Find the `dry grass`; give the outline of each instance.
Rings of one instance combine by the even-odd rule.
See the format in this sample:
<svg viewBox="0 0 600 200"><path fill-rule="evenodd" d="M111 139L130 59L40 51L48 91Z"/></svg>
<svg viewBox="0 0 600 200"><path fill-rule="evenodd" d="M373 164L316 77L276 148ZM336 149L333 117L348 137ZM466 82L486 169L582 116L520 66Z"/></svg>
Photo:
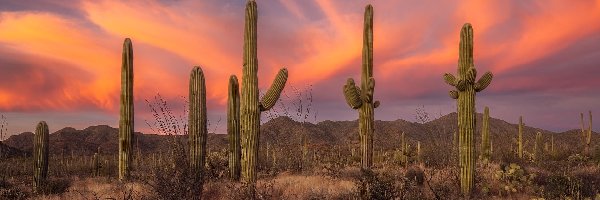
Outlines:
<svg viewBox="0 0 600 200"><path fill-rule="evenodd" d="M152 192L147 185L136 183L130 183L122 184L117 181L105 178L83 178L85 179L74 178L71 185L66 192L60 194L42 195L34 197L33 199L78 199L137 199L152 198Z"/></svg>

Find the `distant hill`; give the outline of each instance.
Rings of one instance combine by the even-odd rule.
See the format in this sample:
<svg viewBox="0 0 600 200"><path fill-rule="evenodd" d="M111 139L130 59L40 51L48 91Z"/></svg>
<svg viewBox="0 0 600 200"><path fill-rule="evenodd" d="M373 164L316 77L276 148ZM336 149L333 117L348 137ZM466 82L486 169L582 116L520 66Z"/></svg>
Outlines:
<svg viewBox="0 0 600 200"><path fill-rule="evenodd" d="M4 159L7 158L23 156L27 156L27 153L22 151L18 149L4 144L5 143L0 142L0 158Z"/></svg>
<svg viewBox="0 0 600 200"><path fill-rule="evenodd" d="M296 122L287 117L279 117L265 123L261 127L260 143L262 148L268 145L290 148L298 148L305 134L311 148L317 149L322 148L328 149L342 145L359 146L358 127L358 121L324 121L316 124ZM453 134L457 126L457 113L451 113L423 124L405 121L406 120L385 121L375 120L374 150L391 150L399 147L400 133L405 132L410 144L414 146L419 140L424 148L443 150L442 153L448 153L452 145ZM104 125L99 125L80 130L67 127L50 134L50 154L62 154L91 155L99 149L104 153L116 153L118 149L118 129ZM553 134L557 148L572 151L579 151L581 147L581 133L578 129L559 133L528 126L525 126L524 133L525 149L532 149L536 131L542 132L544 136L544 142L549 142ZM517 136L518 125L509 123L500 119L490 118L490 128L493 146L496 154L498 149L505 150L511 148L516 148L515 144ZM134 148L140 149L142 153L155 152L161 149L168 149L170 136L135 133L134 138ZM4 144L24 152L31 152L32 147L33 133L25 132L11 137L4 141ZM228 139L226 134L209 134L207 143L210 149L227 149ZM480 126L482 115L477 113L477 126L475 138L479 147L480 141ZM600 141L600 134L593 133L594 141ZM187 145L186 138L182 137L183 142Z"/></svg>

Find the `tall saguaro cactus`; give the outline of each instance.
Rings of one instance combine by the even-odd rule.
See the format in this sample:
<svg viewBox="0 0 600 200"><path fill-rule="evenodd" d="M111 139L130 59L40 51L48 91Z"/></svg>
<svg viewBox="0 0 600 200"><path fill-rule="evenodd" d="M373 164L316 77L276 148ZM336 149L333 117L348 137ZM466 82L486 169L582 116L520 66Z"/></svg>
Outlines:
<svg viewBox="0 0 600 200"><path fill-rule="evenodd" d="M131 39L126 38L123 44L121 75L121 85L120 108L119 135L119 164L118 168L119 170L119 180L123 181L128 179L130 174L132 155L132 138L134 130L134 116L133 93L133 51Z"/></svg>
<svg viewBox="0 0 600 200"><path fill-rule="evenodd" d="M47 123L44 121L40 121L36 127L34 138L33 146L34 170L33 185L33 189L36 193L40 192L46 180L48 172L48 165L49 143L49 131Z"/></svg>
<svg viewBox="0 0 600 200"><path fill-rule="evenodd" d="M375 80L373 77L373 8L371 5L367 5L365 9L364 18L363 38L362 61L361 84L360 88L356 86L353 79L349 78L343 88L343 90L347 104L352 108L358 110L359 116L359 130L361 153L361 168L366 169L370 169L373 163L373 144L374 122L374 108L379 107L379 101L374 101L373 96L375 84Z"/></svg>
<svg viewBox="0 0 600 200"><path fill-rule="evenodd" d="M257 74L258 70L257 47L257 6L255 0L251 0L246 3L245 14L244 46L242 82L240 104L240 128L242 155L241 170L242 180L247 183L256 183L256 170L258 159L260 124L260 112L270 110L279 98L287 80L288 72L286 68L282 68L278 73L270 88L259 101L258 79Z"/></svg>
<svg viewBox="0 0 600 200"><path fill-rule="evenodd" d="M240 136L240 99L238 79L235 75L231 75L229 80L228 93L227 121L227 128L229 143L229 151L228 155L229 159L229 166L230 178L235 181L239 180L240 176L241 163L240 162L241 157Z"/></svg>
<svg viewBox="0 0 600 200"><path fill-rule="evenodd" d="M201 196L202 189L202 182L204 173L205 157L206 153L207 125L206 94L206 88L204 75L202 69L196 65L191 71L189 83L189 131L188 136L189 148L190 170L194 179L194 183L199 184L193 188L199 188L199 196Z"/></svg>
<svg viewBox="0 0 600 200"><path fill-rule="evenodd" d="M444 79L447 84L454 86L456 90L449 91L450 98L457 99L458 115L459 143L459 164L461 173L461 187L463 194L467 196L471 193L474 184L475 150L474 136L475 124L475 93L482 91L490 84L493 77L492 72L486 72L480 79L476 81L477 72L474 65L473 58L473 30L471 24L467 23L461 28L460 38L458 68L458 79L453 75L448 73L444 74Z"/></svg>
<svg viewBox="0 0 600 200"><path fill-rule="evenodd" d="M523 122L523 118L521 115L519 118L518 135L518 148L517 153L518 151L518 156L521 160L523 157L523 126L524 126Z"/></svg>
<svg viewBox="0 0 600 200"><path fill-rule="evenodd" d="M482 160L485 164L486 163L490 161L491 153L491 143L489 129L489 108L486 106L484 110L483 120L481 134L482 132L482 141L481 148L482 150L481 154Z"/></svg>

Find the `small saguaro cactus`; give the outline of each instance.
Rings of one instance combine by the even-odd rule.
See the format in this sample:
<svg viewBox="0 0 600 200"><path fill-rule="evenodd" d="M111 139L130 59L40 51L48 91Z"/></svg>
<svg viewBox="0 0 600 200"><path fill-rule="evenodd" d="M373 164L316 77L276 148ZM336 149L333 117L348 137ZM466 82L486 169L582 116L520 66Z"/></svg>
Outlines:
<svg viewBox="0 0 600 200"><path fill-rule="evenodd" d="M481 133L482 135L482 140L481 148L482 150L481 155L482 161L487 164L490 160L491 154L491 143L489 129L489 108L486 106L484 110L483 120Z"/></svg>
<svg viewBox="0 0 600 200"><path fill-rule="evenodd" d="M521 115L519 118L518 135L518 148L517 153L518 151L518 156L521 160L523 157L523 126L524 126L523 122L523 118Z"/></svg>
<svg viewBox="0 0 600 200"><path fill-rule="evenodd" d="M370 169L373 163L373 144L374 122L374 109L380 105L379 101L374 101L373 97L375 84L375 80L373 77L373 8L371 5L367 5L365 9L364 18L363 38L362 61L361 84L360 88L356 86L353 79L349 78L343 87L343 91L347 104L352 108L358 110L359 116L359 128L361 160L361 168L366 169Z"/></svg>
<svg viewBox="0 0 600 200"><path fill-rule="evenodd" d="M94 153L92 160L93 171L92 174L94 176L99 176L99 175L100 168L99 157L98 153Z"/></svg>
<svg viewBox="0 0 600 200"><path fill-rule="evenodd" d="M401 149L400 147L401 153L401 163L406 167L408 167L409 161L409 155L410 155L408 151L408 142L406 139L405 134L403 131L401 134Z"/></svg>
<svg viewBox="0 0 600 200"><path fill-rule="evenodd" d="M200 188L198 192L200 197L202 196L202 183L204 172L205 158L206 154L207 124L206 95L206 88L204 75L202 69L196 65L191 71L189 83L189 131L188 136L189 147L190 171L194 179L194 183L199 184L193 188Z"/></svg>
<svg viewBox="0 0 600 200"><path fill-rule="evenodd" d="M580 113L580 117L581 131L582 145L583 143L585 148L586 138L586 134L587 136L584 123L584 114L582 113Z"/></svg>
<svg viewBox="0 0 600 200"><path fill-rule="evenodd" d="M132 155L132 139L134 128L134 116L133 93L133 51L131 39L126 38L123 44L121 75L121 85L120 108L119 135L119 151L118 155L119 165L118 167L119 171L119 180L122 181L129 179L130 174Z"/></svg>
<svg viewBox="0 0 600 200"><path fill-rule="evenodd" d="M491 72L486 72L480 79L476 81L477 72L474 65L473 58L473 30L471 24L467 23L462 26L460 36L458 70L458 79L453 75L448 73L444 74L443 78L447 84L454 86L456 90L449 91L450 98L457 99L458 117L459 149L459 160L461 187L463 195L469 196L474 186L475 161L476 161L474 136L475 126L475 94L482 91L491 83L493 76Z"/></svg>
<svg viewBox="0 0 600 200"><path fill-rule="evenodd" d="M534 152L533 156L534 160L539 161L537 160L541 159L542 147L542 133L538 131L536 134L536 137L534 145Z"/></svg>
<svg viewBox="0 0 600 200"><path fill-rule="evenodd" d="M589 125L586 136L585 141L585 154L588 155L590 154L591 136L592 136L592 113L593 112L589 111Z"/></svg>
<svg viewBox="0 0 600 200"><path fill-rule="evenodd" d="M240 110L240 99L238 79L235 75L231 75L229 80L228 91L229 92L228 96L227 119L227 128L229 143L229 150L228 154L229 160L229 168L230 178L235 181L238 181L240 177L241 162L240 131ZM268 156L268 150L267 152L267 158Z"/></svg>
<svg viewBox="0 0 600 200"><path fill-rule="evenodd" d="M49 143L49 131L47 123L44 121L40 121L36 127L34 138L33 147L34 168L33 187L33 191L37 193L41 192L41 190L45 184L48 173L48 165Z"/></svg>
<svg viewBox="0 0 600 200"><path fill-rule="evenodd" d="M257 74L258 70L257 47L257 3L253 0L249 0L246 5L245 12L244 47L242 83L240 101L240 130L242 154L241 170L242 182L255 184L256 180L256 175L259 147L260 121L260 115L262 111L267 111L273 107L280 96L282 90L283 90L288 77L288 72L286 68L282 68L278 73L270 88L259 101L258 79Z"/></svg>

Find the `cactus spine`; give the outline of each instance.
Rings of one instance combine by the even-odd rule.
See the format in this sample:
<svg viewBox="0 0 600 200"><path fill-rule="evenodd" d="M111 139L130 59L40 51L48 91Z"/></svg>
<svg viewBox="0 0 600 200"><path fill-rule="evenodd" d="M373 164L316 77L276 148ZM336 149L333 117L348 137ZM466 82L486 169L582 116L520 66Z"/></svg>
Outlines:
<svg viewBox="0 0 600 200"><path fill-rule="evenodd" d="M523 123L523 118L521 115L519 118L518 135L518 156L521 160L523 157Z"/></svg>
<svg viewBox="0 0 600 200"><path fill-rule="evenodd" d="M374 121L374 108L379 107L379 101L374 101L373 96L375 84L375 80L373 77L373 8L370 4L365 7L364 19L362 61L361 86L360 88L356 87L353 79L349 78L343 88L343 90L347 104L352 108L358 110L359 114L359 131L361 151L361 168L366 169L370 169L373 163L373 143Z"/></svg>
<svg viewBox="0 0 600 200"><path fill-rule="evenodd" d="M443 77L446 83L456 88L448 93L452 99L457 99L458 115L459 143L459 160L461 187L462 193L466 196L470 195L474 185L474 174L475 160L474 151L475 147L474 140L475 118L475 93L482 91L490 84L493 77L492 73L486 72L480 79L476 81L477 72L474 66L473 59L473 30L470 24L466 22L461 30L458 66L458 80L454 75L446 73Z"/></svg>
<svg viewBox="0 0 600 200"><path fill-rule="evenodd" d="M134 129L134 116L133 93L133 54L132 43L130 39L126 38L123 45L121 77L120 115L119 128L119 180L123 181L128 179L130 174L132 151L132 137Z"/></svg>
<svg viewBox="0 0 600 200"><path fill-rule="evenodd" d="M47 123L44 121L40 121L36 127L34 138L33 147L34 168L33 187L34 192L39 193L43 187L45 183L47 177L48 171L48 165L49 143L49 131Z"/></svg>
<svg viewBox="0 0 600 200"><path fill-rule="evenodd" d="M482 143L481 147L482 151L481 155L483 163L487 163L490 161L491 153L491 143L489 129L489 108L486 106L484 110L483 120L481 134L482 132Z"/></svg>
<svg viewBox="0 0 600 200"><path fill-rule="evenodd" d="M189 149L190 169L195 183L199 185L193 188L200 188L198 191L200 198L202 195L202 182L204 173L205 157L206 153L207 123L206 98L206 88L204 75L202 69L196 65L191 71L189 83L189 118L188 116L189 124Z"/></svg>
<svg viewBox="0 0 600 200"><path fill-rule="evenodd" d="M534 160L539 161L540 158L541 160L541 154L542 150L541 146L542 142L542 133L538 131L536 134L536 137L534 145Z"/></svg>
<svg viewBox="0 0 600 200"><path fill-rule="evenodd" d="M240 99L238 79L235 75L231 75L229 80L228 93L228 109L227 113L228 117L227 125L227 129L229 140L229 166L230 178L235 181L238 181L240 177L240 170L241 165L240 161L241 157L240 136L240 125L239 127L240 119ZM268 150L267 152L267 158L268 156Z"/></svg>
<svg viewBox="0 0 600 200"><path fill-rule="evenodd" d="M240 104L240 129L242 153L241 172L243 182L252 183L256 183L256 170L258 159L260 124L260 115L261 111L266 111L272 108L278 100L287 80L288 74L287 69L282 68L277 75L270 88L265 94L259 102L258 78L257 75L258 70L257 47L257 6L255 1L251 0L246 3L245 14L244 46L242 82Z"/></svg>

